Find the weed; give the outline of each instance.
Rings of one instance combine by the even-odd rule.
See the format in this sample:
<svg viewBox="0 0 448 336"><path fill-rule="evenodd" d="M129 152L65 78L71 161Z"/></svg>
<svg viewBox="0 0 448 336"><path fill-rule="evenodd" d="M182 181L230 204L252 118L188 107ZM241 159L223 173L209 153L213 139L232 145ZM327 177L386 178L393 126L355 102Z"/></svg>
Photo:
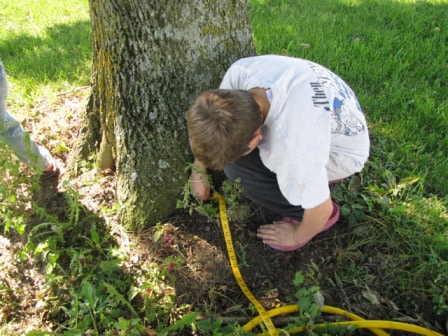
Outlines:
<svg viewBox="0 0 448 336"><path fill-rule="evenodd" d="M242 331L240 325L236 322L223 325L223 322L219 320L213 321L211 319L207 319L196 322L193 328L194 331L199 331L206 335L226 336L227 335L253 335Z"/></svg>
<svg viewBox="0 0 448 336"><path fill-rule="evenodd" d="M298 289L295 295L296 297L298 308L298 316L293 319L284 329L292 333L304 331L309 335L317 336L318 335L344 335L349 334L357 329L356 325L353 325L348 328L346 327L333 325L329 323L324 323L326 327L317 326L318 322L321 324L321 315L324 304L324 298L320 291L319 287L315 285L309 287L305 286L305 276L300 271L295 274L295 277L293 283Z"/></svg>
<svg viewBox="0 0 448 336"><path fill-rule="evenodd" d="M206 218L208 222L215 222L218 217L218 212L212 203L204 201L192 195L192 189L190 179L185 183L182 195L183 195L182 199L177 201L177 209L187 209L190 215L194 213L198 213ZM211 188L212 195L215 192L210 175L207 175L202 177L206 182L207 180ZM191 163L187 165L186 171L189 171L191 169L198 169Z"/></svg>
<svg viewBox="0 0 448 336"><path fill-rule="evenodd" d="M119 330L122 335L141 335L150 325L161 335L186 327L195 316L187 313L189 306L177 307L175 300L175 291L170 284L173 280L171 274L173 268L179 267L184 261L179 257L167 257L163 261L141 266L137 276L124 271L123 265L128 263L127 256L117 247L104 224L97 216L90 215L78 200L79 194L66 182L65 186L68 208L67 221L62 221L48 214L42 209L37 209L38 213L45 221L31 229L25 251L30 255L45 262L47 282L41 290L43 294L39 304L47 309L53 318L62 321L58 329L65 335L94 334L98 335L107 334L113 330Z"/></svg>
<svg viewBox="0 0 448 336"><path fill-rule="evenodd" d="M30 175L30 168L23 168L17 159L12 158L11 152L0 143L0 170L3 175L0 185L0 223L6 233L12 230L21 235L25 232L25 218L24 214L31 211L30 199L33 191L37 189L37 184L36 177L31 174L32 178L26 177Z"/></svg>
<svg viewBox="0 0 448 336"><path fill-rule="evenodd" d="M239 264L239 266L245 267L249 267L249 265L247 262L247 257L246 253L247 245L243 245L241 242L237 241L235 243L235 247L237 248L237 252Z"/></svg>
<svg viewBox="0 0 448 336"><path fill-rule="evenodd" d="M312 328L315 321L319 318L321 314L321 310L323 306L323 300L321 299L321 295L317 286L313 286L310 288L302 287L298 289L296 293L297 303L299 308L299 312L300 326L304 328ZM293 284L298 287L304 283L305 279L301 272L297 272L293 281Z"/></svg>
<svg viewBox="0 0 448 336"><path fill-rule="evenodd" d="M233 182L226 180L222 183L221 190L226 200L227 214L229 221L246 221L250 213L250 208L248 204L242 201L243 199L243 188L240 183L240 179L238 179ZM219 218L219 213L215 204L197 198L192 195L191 182L187 181L184 187L182 195L182 199L177 201L177 209L187 209L190 215L196 213L205 217L208 222L216 222ZM211 187L211 193L212 195L218 192L213 185L211 176L209 175L202 178L207 181ZM187 170L196 168L194 165L188 163Z"/></svg>
<svg viewBox="0 0 448 336"><path fill-rule="evenodd" d="M241 181L238 177L234 182L228 181L230 180L225 180L222 185L222 193L226 200L227 208L227 216L229 221L240 222L245 222L249 218L250 212L250 207L245 199L243 195L244 189L241 184Z"/></svg>

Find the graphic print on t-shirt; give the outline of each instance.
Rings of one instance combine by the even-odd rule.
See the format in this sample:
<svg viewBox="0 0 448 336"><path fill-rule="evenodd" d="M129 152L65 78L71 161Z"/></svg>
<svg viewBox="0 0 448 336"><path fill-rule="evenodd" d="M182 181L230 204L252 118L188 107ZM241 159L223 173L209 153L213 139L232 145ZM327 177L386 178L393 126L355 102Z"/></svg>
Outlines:
<svg viewBox="0 0 448 336"><path fill-rule="evenodd" d="M313 89L314 93L312 98L314 106L320 106L331 112L332 118L331 130L332 134L339 134L347 136L355 136L366 132L367 128L362 119L357 115L362 115L362 110L354 93L350 88L343 80L327 69L315 63L309 63L310 67L316 75L318 82L311 82L310 84ZM325 93L326 89L331 89L335 96L331 108L329 102Z"/></svg>
<svg viewBox="0 0 448 336"><path fill-rule="evenodd" d="M348 106L344 105L343 101L336 97L335 97L333 102L332 117L332 123L331 128L332 134L341 134L347 136L355 136L361 133L366 133L366 127L360 119L352 112Z"/></svg>

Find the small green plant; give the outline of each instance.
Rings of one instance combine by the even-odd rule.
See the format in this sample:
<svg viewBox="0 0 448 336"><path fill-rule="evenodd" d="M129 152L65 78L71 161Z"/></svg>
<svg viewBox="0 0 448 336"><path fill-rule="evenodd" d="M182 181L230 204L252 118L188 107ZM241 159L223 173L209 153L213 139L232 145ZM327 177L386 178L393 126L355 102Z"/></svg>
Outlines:
<svg viewBox="0 0 448 336"><path fill-rule="evenodd" d="M297 321L300 327L304 329L312 329L314 324L321 315L321 310L323 306L323 297L319 290L319 286L313 286L309 288L303 286L305 279L301 272L297 272L293 281L293 284L299 288L296 293L296 297L299 310L298 311L298 319Z"/></svg>
<svg viewBox="0 0 448 336"><path fill-rule="evenodd" d="M29 168L26 167L22 168L20 163L0 141L0 169L2 176L0 182L0 225L6 233L13 230L22 235L25 231L25 218L24 213L30 210L30 200L32 193L37 187L36 178Z"/></svg>
<svg viewBox="0 0 448 336"><path fill-rule="evenodd" d="M247 220L250 214L250 207L246 199L243 198L244 189L241 184L241 181L238 177L234 182L228 181L230 180L225 180L222 185L222 192L226 200L227 208L227 215L230 221L243 222Z"/></svg>
<svg viewBox="0 0 448 336"><path fill-rule="evenodd" d="M235 247L237 248L237 252L239 264L239 266L244 267L249 267L249 265L247 262L247 252L246 254L247 245L243 245L241 242L237 241L235 241Z"/></svg>
<svg viewBox="0 0 448 336"><path fill-rule="evenodd" d="M184 263L181 257L167 257L163 260L156 260L152 263L139 266L136 274L129 271L134 268L126 255L114 242L109 233L108 228L97 216L89 214L79 201L79 194L66 182L64 186L67 200L67 220L61 220L47 213L42 209L37 210L39 216L43 218L44 222L35 226L30 232L26 252L45 262L47 283L43 286L40 305L49 311L50 316L58 320L59 331L68 336L81 334L108 335L114 330L119 331L121 335L140 335L144 333L145 328L154 330L163 336L165 328L169 332L186 328L196 316L189 313L189 306L177 306L175 299L172 271ZM164 231L155 230L159 233Z"/></svg>
<svg viewBox="0 0 448 336"><path fill-rule="evenodd" d="M346 335L356 330L356 326L353 325L348 328L344 326L336 326L329 323L324 323L326 327L318 326L317 323L321 324L321 314L324 304L324 298L320 291L319 287L315 285L308 287L305 286L305 277L300 271L295 274L293 282L295 286L299 287L295 295L297 300L298 310L298 317L295 318L294 321L288 324L284 329L292 332L301 331L305 331L309 335L316 336L329 335Z"/></svg>
<svg viewBox="0 0 448 336"><path fill-rule="evenodd" d="M182 195L183 195L182 199L177 201L177 209L187 209L190 215L197 213L204 216L208 222L214 222L218 217L218 212L216 208L212 203L204 201L196 197L194 197L191 184L195 182L189 180L185 183ZM208 175L201 177L205 180L210 184L212 194L215 192L211 177ZM186 171L190 171L192 169L198 169L191 162L187 166Z"/></svg>
<svg viewBox="0 0 448 336"><path fill-rule="evenodd" d="M64 322L60 325L65 330L64 335L76 335L93 329L97 335L116 326L118 317L133 319L138 318L138 314L131 305L125 294L129 285L129 276L121 272L121 267L123 260L111 244L111 240L105 229L95 216L87 215L86 209L79 202L77 192L66 183L66 197L68 201L68 221L62 221L48 214L42 209L38 209L38 214L46 220L43 224L36 225L30 232L26 248L29 253L45 261L47 282L43 288L42 304L56 317ZM141 330L141 326L133 325L134 330Z"/></svg>
<svg viewBox="0 0 448 336"><path fill-rule="evenodd" d="M242 336L247 335L253 335L253 334L245 332L241 330L241 326L236 322L230 323L223 325L223 321L219 320L212 321L211 319L207 319L196 322L194 325L193 331L198 331L205 335L223 336L232 335L238 335Z"/></svg>
<svg viewBox="0 0 448 336"><path fill-rule="evenodd" d="M226 180L222 182L221 191L225 198L227 211L227 216L229 221L246 221L250 213L250 208L247 202L242 201L243 190L239 178L233 182ZM219 212L217 206L211 202L201 200L193 196L191 181L189 179L184 186L182 199L177 201L177 209L188 209L190 215L194 213L198 213L206 218L208 222L214 222L219 219ZM210 185L212 195L218 192L213 185L211 176L207 175L202 178L207 181ZM198 169L192 164L188 164L186 171L192 169Z"/></svg>

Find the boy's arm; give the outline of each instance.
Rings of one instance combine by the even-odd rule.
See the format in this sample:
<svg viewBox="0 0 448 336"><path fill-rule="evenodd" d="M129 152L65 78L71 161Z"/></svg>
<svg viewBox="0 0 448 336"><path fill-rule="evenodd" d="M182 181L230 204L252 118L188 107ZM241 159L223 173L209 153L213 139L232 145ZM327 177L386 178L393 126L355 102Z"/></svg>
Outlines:
<svg viewBox="0 0 448 336"><path fill-rule="evenodd" d="M207 170L205 166L201 162L195 158L190 176L190 180L191 188L193 195L197 197L202 200L206 200L210 199L210 191L211 191L207 176Z"/></svg>

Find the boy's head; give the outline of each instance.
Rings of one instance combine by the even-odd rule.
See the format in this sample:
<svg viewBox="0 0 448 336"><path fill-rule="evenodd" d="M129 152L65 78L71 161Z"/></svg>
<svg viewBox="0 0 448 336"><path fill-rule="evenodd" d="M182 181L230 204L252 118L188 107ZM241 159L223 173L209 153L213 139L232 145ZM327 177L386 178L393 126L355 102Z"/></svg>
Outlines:
<svg viewBox="0 0 448 336"><path fill-rule="evenodd" d="M187 122L191 149L195 157L206 166L213 169L221 169L225 166L235 161L249 151L248 144L254 134L262 126L262 118L260 108L253 97L251 92L244 90L224 90L220 89L207 91L201 94L187 113Z"/></svg>

